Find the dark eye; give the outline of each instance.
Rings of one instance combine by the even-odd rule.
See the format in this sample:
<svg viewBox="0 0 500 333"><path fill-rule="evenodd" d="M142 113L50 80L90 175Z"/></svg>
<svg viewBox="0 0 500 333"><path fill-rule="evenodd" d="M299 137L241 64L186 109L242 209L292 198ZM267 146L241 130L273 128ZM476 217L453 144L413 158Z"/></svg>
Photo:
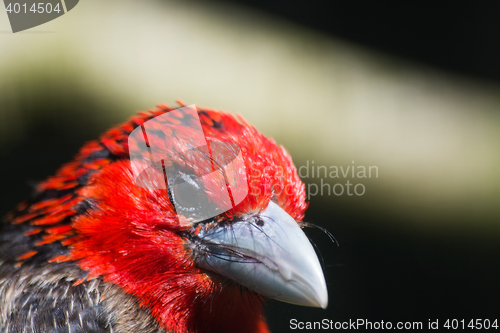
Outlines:
<svg viewBox="0 0 500 333"><path fill-rule="evenodd" d="M180 173L176 176L172 185L170 186L171 198L178 213L183 214L189 213L187 214L191 216L203 213L203 209L207 204L207 196L204 188L197 178L187 174Z"/></svg>

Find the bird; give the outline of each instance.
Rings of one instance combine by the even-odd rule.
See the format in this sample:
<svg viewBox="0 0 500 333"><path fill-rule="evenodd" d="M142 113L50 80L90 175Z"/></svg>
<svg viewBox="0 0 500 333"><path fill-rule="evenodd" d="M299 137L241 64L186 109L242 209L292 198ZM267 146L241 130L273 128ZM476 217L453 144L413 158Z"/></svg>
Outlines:
<svg viewBox="0 0 500 333"><path fill-rule="evenodd" d="M37 184L33 196L8 213L0 225L0 329L3 333L39 332L142 333L173 332L182 333L221 332L264 333L270 331L263 311L267 300L273 299L304 306L327 308L328 294L324 275L317 254L302 229L304 215L307 207L305 187L287 150L261 133L243 118L223 111L178 102L180 107L174 108L162 103L152 110L138 113L127 121L108 130L99 139L85 143L73 160L63 166L52 176Z"/></svg>

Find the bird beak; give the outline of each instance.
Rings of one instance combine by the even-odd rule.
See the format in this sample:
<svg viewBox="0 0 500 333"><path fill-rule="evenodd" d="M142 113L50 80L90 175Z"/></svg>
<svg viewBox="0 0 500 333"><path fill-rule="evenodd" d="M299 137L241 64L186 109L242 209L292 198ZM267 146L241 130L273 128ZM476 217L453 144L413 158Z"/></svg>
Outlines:
<svg viewBox="0 0 500 333"><path fill-rule="evenodd" d="M258 215L229 225L222 225L210 228L201 228L196 237L197 241L194 250L196 263L201 268L220 274L253 291L270 298L299 305L326 308L328 303L328 296L326 284L322 270L316 254L308 239L295 220L276 204L271 201L267 208Z"/></svg>

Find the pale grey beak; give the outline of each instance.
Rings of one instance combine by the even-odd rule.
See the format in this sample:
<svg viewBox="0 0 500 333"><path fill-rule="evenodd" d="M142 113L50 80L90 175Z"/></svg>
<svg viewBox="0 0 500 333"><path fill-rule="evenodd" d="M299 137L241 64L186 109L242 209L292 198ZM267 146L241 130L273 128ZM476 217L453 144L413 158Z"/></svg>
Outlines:
<svg viewBox="0 0 500 333"><path fill-rule="evenodd" d="M328 303L328 296L326 284L322 270L316 254L308 239L295 220L276 204L272 201L264 211L257 215L229 225L210 228L202 228L196 238L200 241L196 244L195 257L196 263L201 268L215 272L230 279L247 288L264 296L295 304L316 307L326 308Z"/></svg>

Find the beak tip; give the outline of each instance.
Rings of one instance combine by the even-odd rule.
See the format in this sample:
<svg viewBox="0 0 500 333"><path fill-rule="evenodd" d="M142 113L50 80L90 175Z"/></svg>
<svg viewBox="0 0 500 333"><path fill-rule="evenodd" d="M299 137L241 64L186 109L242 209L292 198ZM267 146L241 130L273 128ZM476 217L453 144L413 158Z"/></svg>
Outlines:
<svg viewBox="0 0 500 333"><path fill-rule="evenodd" d="M321 300L318 305L323 309L326 309L328 306L328 297L325 297L325 299Z"/></svg>
<svg viewBox="0 0 500 333"><path fill-rule="evenodd" d="M328 292L326 286L327 285L324 285L321 291L316 293L315 302L315 307L320 307L318 308L326 309L328 306L329 301Z"/></svg>
<svg viewBox="0 0 500 333"><path fill-rule="evenodd" d="M307 300L303 299L304 300L298 300L294 302L290 302L297 305L326 309L328 306L328 297L325 293L321 295L317 295L316 297L312 298L308 298Z"/></svg>

